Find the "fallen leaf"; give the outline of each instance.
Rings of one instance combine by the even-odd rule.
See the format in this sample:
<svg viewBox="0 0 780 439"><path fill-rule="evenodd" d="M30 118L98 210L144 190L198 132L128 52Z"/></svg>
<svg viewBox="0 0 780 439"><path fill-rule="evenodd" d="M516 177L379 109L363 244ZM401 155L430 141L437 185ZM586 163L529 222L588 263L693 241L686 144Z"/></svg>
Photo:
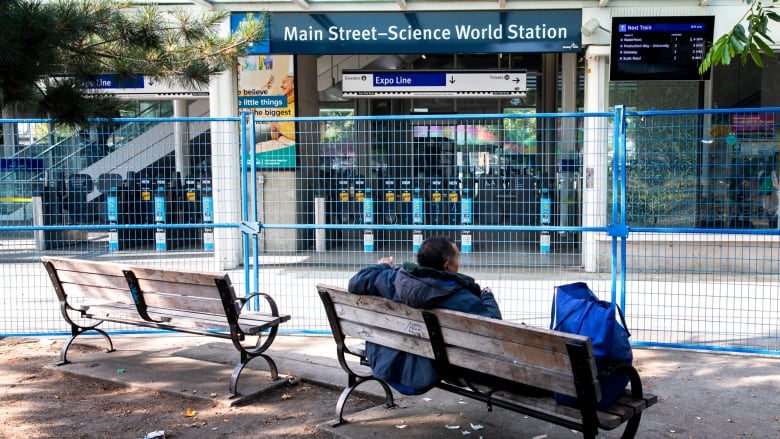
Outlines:
<svg viewBox="0 0 780 439"><path fill-rule="evenodd" d="M185 417L193 417L197 414L196 413L192 408L187 408L187 409L184 414Z"/></svg>
<svg viewBox="0 0 780 439"><path fill-rule="evenodd" d="M288 393L284 393L281 397L281 399L286 400L292 398L292 394Z"/></svg>

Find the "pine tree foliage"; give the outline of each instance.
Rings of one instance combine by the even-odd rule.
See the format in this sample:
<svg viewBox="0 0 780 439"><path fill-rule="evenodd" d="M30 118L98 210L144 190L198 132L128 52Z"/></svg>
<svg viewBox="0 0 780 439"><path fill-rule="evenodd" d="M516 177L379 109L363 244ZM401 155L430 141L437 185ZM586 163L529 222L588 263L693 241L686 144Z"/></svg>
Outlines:
<svg viewBox="0 0 780 439"><path fill-rule="evenodd" d="M108 95L86 92L98 75L111 74L123 79L141 75L166 84L190 89L207 85L212 75L233 68L250 44L264 37L266 14L244 21L238 31L227 37L220 36L217 26L228 17L229 11L212 11L201 13L180 9L162 10L156 5L140 6L108 0L1 0L0 5L0 106L21 106L34 109L42 117L51 117L63 122L80 123L91 117L110 117L115 115L122 104Z"/></svg>

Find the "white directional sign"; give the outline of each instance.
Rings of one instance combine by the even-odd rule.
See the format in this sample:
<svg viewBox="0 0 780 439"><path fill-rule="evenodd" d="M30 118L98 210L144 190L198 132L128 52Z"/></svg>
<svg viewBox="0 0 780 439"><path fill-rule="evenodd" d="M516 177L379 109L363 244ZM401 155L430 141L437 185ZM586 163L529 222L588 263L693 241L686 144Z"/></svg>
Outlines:
<svg viewBox="0 0 780 439"><path fill-rule="evenodd" d="M525 71L507 71L503 70L485 71L456 71L452 72L442 71L373 71L345 70L342 74L342 95L346 97L467 97L512 97L525 96L527 75Z"/></svg>
<svg viewBox="0 0 780 439"><path fill-rule="evenodd" d="M91 86L87 88L87 92L96 92L115 95L122 98L131 99L152 99L156 98L167 99L183 97L206 97L210 95L207 87L200 87L193 89L189 89L162 81L157 81L147 76L139 75L127 78L121 78L115 75L99 75Z"/></svg>

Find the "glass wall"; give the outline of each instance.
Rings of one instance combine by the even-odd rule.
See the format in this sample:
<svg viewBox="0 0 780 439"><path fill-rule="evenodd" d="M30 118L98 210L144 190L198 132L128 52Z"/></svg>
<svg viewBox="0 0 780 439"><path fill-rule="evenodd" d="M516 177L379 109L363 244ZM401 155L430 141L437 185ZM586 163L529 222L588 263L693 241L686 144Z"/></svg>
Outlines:
<svg viewBox="0 0 780 439"><path fill-rule="evenodd" d="M702 107L703 85L696 81L645 81L612 83L610 87L611 105L624 104L627 110L639 114L627 117L626 138L626 221L636 227L664 227L753 229L777 227L777 176L777 146L774 112L747 109L743 112L714 110L710 113L685 114L668 110L694 109Z"/></svg>

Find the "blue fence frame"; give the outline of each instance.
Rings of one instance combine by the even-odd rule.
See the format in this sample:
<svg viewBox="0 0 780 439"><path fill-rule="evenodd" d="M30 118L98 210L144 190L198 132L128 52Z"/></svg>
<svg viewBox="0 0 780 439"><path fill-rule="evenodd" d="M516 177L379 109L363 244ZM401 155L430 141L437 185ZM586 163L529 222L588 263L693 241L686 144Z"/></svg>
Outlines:
<svg viewBox="0 0 780 439"><path fill-rule="evenodd" d="M45 146L18 143L5 155L0 173L4 216L0 225L3 335L63 334L67 331L57 314L57 304L38 260L41 255L55 253L97 259L138 261L173 268L228 271L244 293L261 290L270 293L293 318L286 330L298 333L327 333L327 323L314 294L314 284L322 282L345 286L351 273L385 255L413 261L415 234L449 233L461 246L474 245L463 253L462 270L497 291L504 318L547 327L553 286L584 280L602 297L618 302L625 311L634 345L780 354L775 324L780 315L780 303L777 298L780 232L777 228L777 187L770 172L777 169L776 108L693 111L627 111L619 106L612 112L599 113L414 116L275 119L256 120L250 113L237 118L117 119L107 155L84 158L85 145L64 134ZM130 149L150 178L184 169L162 206L193 212L188 200L204 203L206 187L186 187L188 177L209 183L213 218L192 221L181 214L167 222L72 221L72 211L61 210L55 220L9 219L32 202L53 179L32 176L57 164L64 174L117 174ZM265 124L295 121L297 165L289 169L271 169L258 164ZM404 179L415 179L425 221L404 223ZM151 236L160 231L185 238L164 249L151 247ZM145 197L136 180L122 177L119 197ZM146 240L147 244L110 249L111 234ZM542 221L543 194L548 194L552 208L549 222ZM470 194L474 220L464 223L462 210ZM107 194L94 189L95 205L109 206ZM214 233L213 248L203 247L203 231ZM44 120L1 120L5 124L51 123ZM365 217L366 193L371 199L371 216ZM57 241L50 249L41 243L41 236ZM436 188L457 179L457 189ZM543 236L551 236L552 245L545 250ZM386 188L390 175L398 186ZM437 158L426 152L435 144ZM74 210L72 200L59 200ZM93 216L107 218L102 210Z"/></svg>

